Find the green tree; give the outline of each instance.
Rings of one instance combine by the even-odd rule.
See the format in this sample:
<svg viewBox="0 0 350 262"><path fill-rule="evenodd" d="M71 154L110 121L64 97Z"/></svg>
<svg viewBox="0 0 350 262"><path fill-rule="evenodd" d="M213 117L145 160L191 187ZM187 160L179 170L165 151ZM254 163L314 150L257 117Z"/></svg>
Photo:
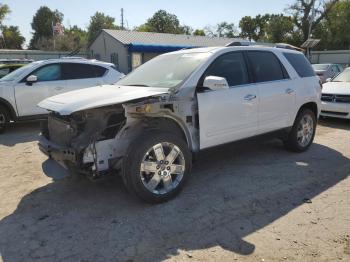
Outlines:
<svg viewBox="0 0 350 262"><path fill-rule="evenodd" d="M274 43L289 42L290 38L293 34L294 25L293 22L292 17L286 16L282 14L278 15L271 15L267 25L266 28L266 36L268 41Z"/></svg>
<svg viewBox="0 0 350 262"><path fill-rule="evenodd" d="M311 32L319 25L332 9L339 0L296 0L295 3L290 6L286 11L290 13L293 17L293 21L296 26L302 33L303 41L306 41L308 37L311 18L313 21L311 28ZM314 14L312 11L315 5Z"/></svg>
<svg viewBox="0 0 350 262"><path fill-rule="evenodd" d="M178 34L190 34L192 30L190 27L186 26L181 26L179 20L176 15L169 13L164 10L159 10L150 18L149 18L145 24L143 24L136 28L136 31L147 32L167 33Z"/></svg>
<svg viewBox="0 0 350 262"><path fill-rule="evenodd" d="M52 38L53 33L52 30L52 25L58 23L62 23L63 18L63 14L57 10L52 10L45 6L41 6L37 11L33 18L31 25L32 29L34 30L32 39L31 39L29 47L33 49L36 49L37 44L40 38Z"/></svg>
<svg viewBox="0 0 350 262"><path fill-rule="evenodd" d="M102 29L120 29L120 27L115 24L115 18L111 17L100 12L96 12L90 19L90 23L88 27L88 42L91 43L96 37Z"/></svg>
<svg viewBox="0 0 350 262"><path fill-rule="evenodd" d="M4 4L0 4L0 25L1 27L3 25L3 21L6 16L7 15L11 12L8 6L9 5Z"/></svg>
<svg viewBox="0 0 350 262"><path fill-rule="evenodd" d="M16 26L2 26L2 33L3 39L1 46L2 48L11 49L22 49L22 45L24 44L25 40L25 39L21 34L19 31L19 28Z"/></svg>
<svg viewBox="0 0 350 262"><path fill-rule="evenodd" d="M252 16L246 16L242 18L239 23L239 26L241 30L240 36L244 38L248 38L249 41L253 40L257 41L258 39L258 37L256 33L257 27L256 19L251 17Z"/></svg>
<svg viewBox="0 0 350 262"><path fill-rule="evenodd" d="M60 36L57 37L56 44L56 49L62 51L71 51L79 49L80 50L85 50L87 49L88 41L88 33L77 26L76 25L74 26L64 30L64 35Z"/></svg>
<svg viewBox="0 0 350 262"><path fill-rule="evenodd" d="M322 50L323 49L333 50L336 49L350 49L350 26L348 26L348 21L350 21L350 0L344 0L336 3L332 9L327 15L314 30L314 36L321 39L320 43L317 47Z"/></svg>
<svg viewBox="0 0 350 262"><path fill-rule="evenodd" d="M237 36L238 32L234 24L232 23L224 22L222 22L218 24L216 28L216 35L219 37L224 37L233 38Z"/></svg>
<svg viewBox="0 0 350 262"><path fill-rule="evenodd" d="M198 36L205 36L206 35L204 30L200 29L196 29L193 33L193 35Z"/></svg>

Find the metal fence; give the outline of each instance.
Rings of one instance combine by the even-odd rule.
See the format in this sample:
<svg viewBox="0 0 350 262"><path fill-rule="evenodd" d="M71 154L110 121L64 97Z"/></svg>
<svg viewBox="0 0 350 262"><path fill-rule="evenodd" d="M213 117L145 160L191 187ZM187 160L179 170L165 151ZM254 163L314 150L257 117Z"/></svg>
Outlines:
<svg viewBox="0 0 350 262"><path fill-rule="evenodd" d="M0 59L25 59L40 60L58 58L67 56L72 52L45 51L37 50L14 50L0 49ZM79 53L74 55L74 56L83 57L87 57L87 53Z"/></svg>
<svg viewBox="0 0 350 262"><path fill-rule="evenodd" d="M311 54L311 63L333 63L340 64L344 66L350 66L350 50L335 50L333 51L312 51Z"/></svg>

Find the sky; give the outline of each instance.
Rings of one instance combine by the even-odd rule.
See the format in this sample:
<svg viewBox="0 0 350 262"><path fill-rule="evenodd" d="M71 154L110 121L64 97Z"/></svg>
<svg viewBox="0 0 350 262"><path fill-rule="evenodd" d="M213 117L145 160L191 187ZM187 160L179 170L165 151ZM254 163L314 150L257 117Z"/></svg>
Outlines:
<svg viewBox="0 0 350 262"><path fill-rule="evenodd" d="M97 11L102 12L115 18L117 24L120 24L120 9L124 8L124 17L126 25L131 29L136 26L142 24L158 10L163 9L176 15L179 19L181 24L185 24L190 26L195 29L200 29L211 25L213 26L222 21L233 22L237 27L241 17L248 15L253 16L266 13L280 13L284 11L293 0L226 0L175 0L171 1L161 0L126 0L122 1L116 0L23 0L0 0L0 4L6 4L10 7L11 12L5 19L4 24L18 26L22 34L26 39L27 44L32 36L32 30L30 24L34 15L39 7L45 5L52 9L57 9L64 14L63 26L67 26L77 25L85 30L88 26L90 17Z"/></svg>

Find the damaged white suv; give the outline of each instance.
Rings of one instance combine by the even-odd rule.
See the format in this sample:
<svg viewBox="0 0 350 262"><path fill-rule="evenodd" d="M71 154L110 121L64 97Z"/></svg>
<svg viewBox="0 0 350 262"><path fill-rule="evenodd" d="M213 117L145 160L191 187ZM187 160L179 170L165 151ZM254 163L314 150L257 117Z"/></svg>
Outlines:
<svg viewBox="0 0 350 262"><path fill-rule="evenodd" d="M145 201L154 203L168 200L177 194L183 186L190 173L192 162L192 154L203 149L275 131L290 150L302 152L312 144L315 133L317 118L319 114L321 89L320 83L309 63L302 53L285 49L248 46L189 49L161 55L141 66L116 84L79 90L52 97L41 102L39 106L52 112L44 126L39 144L41 150L71 171L93 177L99 177L111 173L120 173L127 188Z"/></svg>

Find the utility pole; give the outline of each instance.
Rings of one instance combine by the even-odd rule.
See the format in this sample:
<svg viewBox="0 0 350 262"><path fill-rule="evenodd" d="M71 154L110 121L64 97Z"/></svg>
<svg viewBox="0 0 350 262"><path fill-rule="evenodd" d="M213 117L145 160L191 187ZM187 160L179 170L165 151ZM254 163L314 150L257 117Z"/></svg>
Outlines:
<svg viewBox="0 0 350 262"><path fill-rule="evenodd" d="M315 4L316 0L311 0L311 16L309 18L309 26L308 37L308 41L311 37L312 29L313 21L314 23L315 13ZM311 60L311 51L309 46L307 49L307 54L309 58L310 62Z"/></svg>
<svg viewBox="0 0 350 262"><path fill-rule="evenodd" d="M311 16L309 18L309 24L308 39L312 38L311 37L312 30L312 26L314 21L315 15L315 2L316 2L315 0L311 0L312 7L311 10Z"/></svg>
<svg viewBox="0 0 350 262"><path fill-rule="evenodd" d="M124 11L122 7L121 10L121 29L124 30Z"/></svg>

